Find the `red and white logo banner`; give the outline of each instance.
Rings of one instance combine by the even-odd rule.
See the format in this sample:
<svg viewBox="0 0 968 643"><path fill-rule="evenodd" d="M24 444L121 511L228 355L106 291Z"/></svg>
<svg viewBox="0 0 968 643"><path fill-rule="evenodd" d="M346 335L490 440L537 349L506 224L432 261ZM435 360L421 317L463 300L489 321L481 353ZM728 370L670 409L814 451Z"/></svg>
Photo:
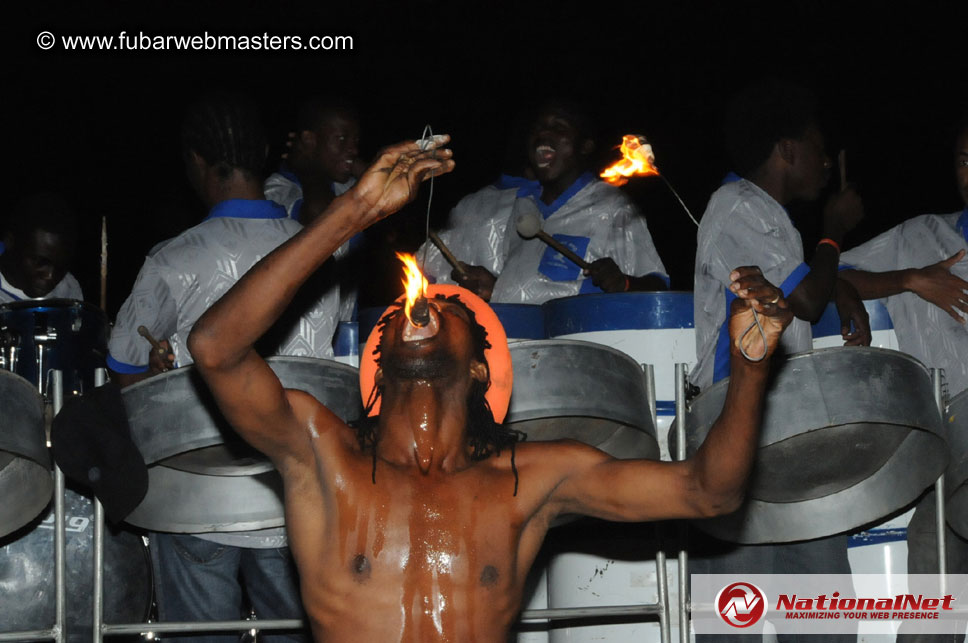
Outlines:
<svg viewBox="0 0 968 643"><path fill-rule="evenodd" d="M837 575L814 574L792 575L751 574L742 576L719 574L692 574L691 578L692 614L695 634L737 634L769 632L780 634L964 634L968 625L968 575L891 575L871 574Z"/></svg>

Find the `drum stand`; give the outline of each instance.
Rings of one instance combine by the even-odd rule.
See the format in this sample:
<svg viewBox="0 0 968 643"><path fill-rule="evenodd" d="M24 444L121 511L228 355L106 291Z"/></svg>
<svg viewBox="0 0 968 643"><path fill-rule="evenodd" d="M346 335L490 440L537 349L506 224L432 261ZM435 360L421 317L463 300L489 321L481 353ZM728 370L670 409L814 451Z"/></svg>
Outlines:
<svg viewBox="0 0 968 643"><path fill-rule="evenodd" d="M661 643L671 643L670 609L668 595L668 585L665 553L661 546L661 538L659 538L659 546L656 553L657 603L635 605L529 609L522 611L519 621L536 621L573 620L622 616L626 617L637 616L654 615L658 617ZM653 428L657 426L656 405L656 395L654 381L654 370L652 364L642 364Z"/></svg>
<svg viewBox="0 0 968 643"><path fill-rule="evenodd" d="M939 585L940 595L944 595L946 591L946 574L947 570L946 555L947 548L946 535L947 530L945 508L945 494L944 473L941 474L935 484L936 520ZM936 402L942 418L945 416L947 404L943 369L930 369Z"/></svg>

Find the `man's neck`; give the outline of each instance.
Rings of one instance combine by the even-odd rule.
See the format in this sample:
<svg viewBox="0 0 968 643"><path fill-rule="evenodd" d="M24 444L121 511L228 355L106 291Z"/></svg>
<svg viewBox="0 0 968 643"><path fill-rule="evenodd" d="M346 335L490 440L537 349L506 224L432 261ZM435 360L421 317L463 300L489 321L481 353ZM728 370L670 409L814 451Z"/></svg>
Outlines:
<svg viewBox="0 0 968 643"><path fill-rule="evenodd" d="M262 183L236 170L228 178L221 180L213 180L206 191L207 197L207 204L212 207L223 201L234 199L259 200L265 200Z"/></svg>
<svg viewBox="0 0 968 643"><path fill-rule="evenodd" d="M563 174L556 179L542 184L541 200L547 205L551 204L563 194L582 175L583 171L580 167Z"/></svg>
<svg viewBox="0 0 968 643"><path fill-rule="evenodd" d="M425 475L434 471L453 472L466 468L469 463L466 437L467 427L467 414L466 391L463 395L450 386L440 386L438 382L430 382L423 380L409 380L385 386L382 397L377 452L379 458L397 465L415 467Z"/></svg>
<svg viewBox="0 0 968 643"><path fill-rule="evenodd" d="M758 168L749 175L747 179L768 194L782 206L786 207L792 199L786 186L785 178L782 173L777 172L768 162Z"/></svg>

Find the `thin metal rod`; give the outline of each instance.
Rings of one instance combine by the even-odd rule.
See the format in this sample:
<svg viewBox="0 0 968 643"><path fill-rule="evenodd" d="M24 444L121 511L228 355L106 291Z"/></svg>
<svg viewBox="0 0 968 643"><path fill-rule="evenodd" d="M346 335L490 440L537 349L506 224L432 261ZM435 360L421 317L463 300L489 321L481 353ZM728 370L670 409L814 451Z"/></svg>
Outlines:
<svg viewBox="0 0 968 643"><path fill-rule="evenodd" d="M104 559L104 513L103 506L96 497L93 498L94 514L93 557L92 633L94 643L101 643L103 639L102 629L103 623L103 596L104 590L103 583L104 571L103 567ZM104 368L95 369L94 380L95 387L103 386L107 380L107 374Z"/></svg>
<svg viewBox="0 0 968 643"><path fill-rule="evenodd" d="M661 615L661 606L657 603L652 604L625 606L579 607L567 608L535 609L522 611L521 620L535 620L539 619L556 620L576 619L608 616Z"/></svg>
<svg viewBox="0 0 968 643"><path fill-rule="evenodd" d="M944 473L935 482L936 523L939 587L942 596L946 593L946 553L947 549L946 542L947 529L945 511L945 496ZM939 369L931 369L932 383L934 388L935 400L942 418L944 417L946 410L946 402L944 398L944 384L943 371Z"/></svg>
<svg viewBox="0 0 968 643"><path fill-rule="evenodd" d="M654 365L644 363L639 365L643 371L646 389L646 397L651 416L652 424L656 431L657 442L661 440L661 436L658 435L657 409L657 402L655 384Z"/></svg>
<svg viewBox="0 0 968 643"><path fill-rule="evenodd" d="M662 544L662 540L658 533L659 529L657 525L656 529L659 546L656 555L656 565L658 589L658 602L661 607L661 611L659 615L660 621L660 643L671 643L670 609L668 591L668 584L666 558Z"/></svg>
<svg viewBox="0 0 968 643"><path fill-rule="evenodd" d="M145 623L127 624L103 624L104 635L154 633L187 632L228 631L269 630L296 630L305 628L306 624L300 619L277 619L275 620L258 620L248 621L244 620L226 621L186 622Z"/></svg>
<svg viewBox="0 0 968 643"><path fill-rule="evenodd" d="M660 176L663 180L667 186L677 199L682 207L684 209L688 216L698 228L699 224L679 194L672 185L670 181L663 175L665 174L660 174Z"/></svg>
<svg viewBox="0 0 968 643"><path fill-rule="evenodd" d="M687 530L684 523L680 523L680 550L678 554L678 580L679 598L678 596L679 638L681 643L689 643L689 618L688 603L689 597L687 539ZM675 405L676 409L675 424L675 430L677 439L676 460L681 461L686 459L686 437L685 424L686 402L686 384L687 364L677 363L675 367Z"/></svg>
<svg viewBox="0 0 968 643"><path fill-rule="evenodd" d="M20 632L16 632L0 633L0 642L9 641L17 642L24 641L30 641L49 640L56 639L57 635L54 628L45 630L35 630Z"/></svg>
<svg viewBox="0 0 968 643"><path fill-rule="evenodd" d="M62 471L54 464L54 471L55 482L54 489L55 524L54 540L55 558L55 607L54 640L58 643L65 641L66 627L66 542L65 519L65 479ZM63 405L63 373L59 370L53 370L51 374L52 378L52 408L54 416L59 413Z"/></svg>

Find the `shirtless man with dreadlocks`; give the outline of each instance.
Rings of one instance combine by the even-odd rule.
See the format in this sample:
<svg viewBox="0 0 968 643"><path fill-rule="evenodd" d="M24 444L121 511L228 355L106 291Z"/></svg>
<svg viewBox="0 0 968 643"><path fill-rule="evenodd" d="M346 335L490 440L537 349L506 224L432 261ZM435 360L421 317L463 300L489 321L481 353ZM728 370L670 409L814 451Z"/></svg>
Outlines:
<svg viewBox="0 0 968 643"><path fill-rule="evenodd" d="M198 321L188 341L196 363L228 419L246 439L270 457L284 478L287 527L301 579L302 597L317 641L504 641L520 607L525 576L555 515L570 513L622 521L702 517L730 512L739 506L756 446L769 359L754 363L741 356L740 341L750 355L772 354L791 315L781 292L763 279L757 267L737 268L731 287L738 297L731 310L732 378L723 412L695 457L682 463L616 459L578 442L515 443L492 419L482 444L469 434L470 404L502 414L510 391L499 331L486 348L476 322L489 313L464 290L430 300L430 323L418 329L395 310L380 328L380 364L371 375L376 389L368 407L381 403L374 431L353 430L306 392L285 390L252 345L283 311L301 283L354 233L397 210L414 197L421 180L453 170L450 150L422 151L414 141L387 148L348 193L336 199L326 213L262 261ZM753 319L752 309L759 312L766 344L758 333L743 334Z"/></svg>

